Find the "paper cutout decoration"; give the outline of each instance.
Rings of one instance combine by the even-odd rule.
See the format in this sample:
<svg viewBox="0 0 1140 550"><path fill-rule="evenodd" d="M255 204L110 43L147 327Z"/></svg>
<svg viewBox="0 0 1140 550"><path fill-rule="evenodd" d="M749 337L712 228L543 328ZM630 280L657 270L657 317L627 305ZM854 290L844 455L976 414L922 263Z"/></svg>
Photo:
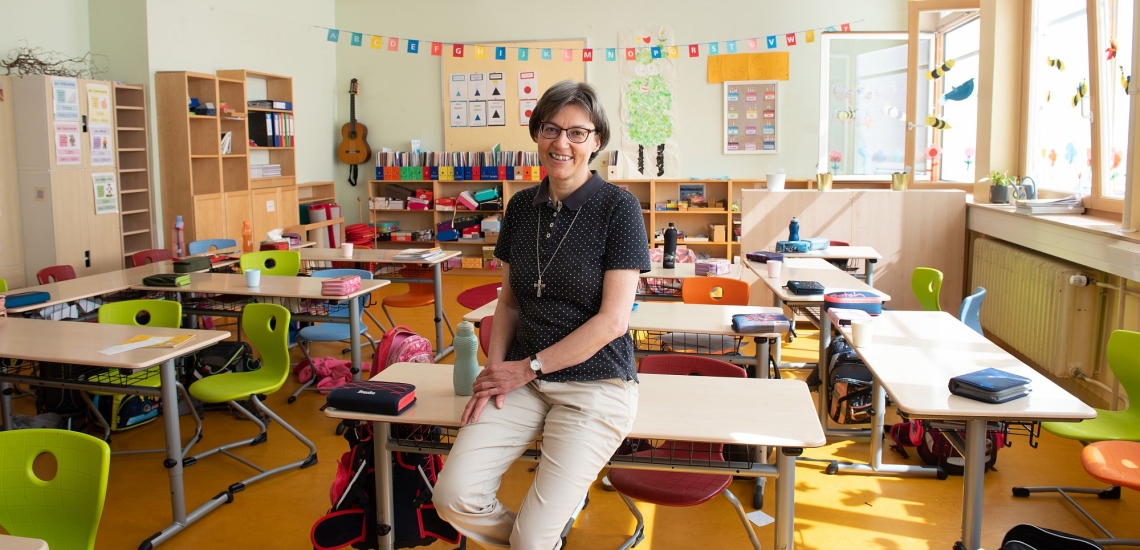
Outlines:
<svg viewBox="0 0 1140 550"><path fill-rule="evenodd" d="M464 57L464 44L454 44L452 47L453 57L461 58Z"/></svg>
<svg viewBox="0 0 1140 550"><path fill-rule="evenodd" d="M562 60L566 62L573 61L573 49L562 49Z"/></svg>
<svg viewBox="0 0 1140 550"><path fill-rule="evenodd" d="M350 45L353 46L358 47L362 46L362 40L363 34L354 32L350 36Z"/></svg>
<svg viewBox="0 0 1140 550"><path fill-rule="evenodd" d="M538 97L536 72L532 71L520 72L518 76L518 93L519 99L537 99Z"/></svg>
<svg viewBox="0 0 1140 550"><path fill-rule="evenodd" d="M433 56L442 56L442 43L438 42L432 42L430 48L430 54Z"/></svg>
<svg viewBox="0 0 1140 550"><path fill-rule="evenodd" d="M389 37L387 40L387 49L390 51L399 51L399 38L395 37Z"/></svg>
<svg viewBox="0 0 1140 550"><path fill-rule="evenodd" d="M505 111L505 101L501 100L491 100L487 102L487 126L506 126Z"/></svg>
<svg viewBox="0 0 1140 550"><path fill-rule="evenodd" d="M785 35L786 39L786 43L788 47L797 45L796 44L796 37L795 33L789 33Z"/></svg>
<svg viewBox="0 0 1140 550"><path fill-rule="evenodd" d="M408 39L406 40L407 44L406 51L410 54L419 54L419 40Z"/></svg>
<svg viewBox="0 0 1140 550"><path fill-rule="evenodd" d="M327 41L332 42L339 42L339 31L334 29L329 29L327 35Z"/></svg>
<svg viewBox="0 0 1140 550"><path fill-rule="evenodd" d="M698 57L699 55L699 45L689 45L688 50L689 48L689 57Z"/></svg>
<svg viewBox="0 0 1140 550"><path fill-rule="evenodd" d="M636 58L636 48L625 48L624 53L626 61L634 61Z"/></svg>
<svg viewBox="0 0 1140 550"><path fill-rule="evenodd" d="M537 99L522 99L520 102L520 126L528 126L532 115L537 103Z"/></svg>
<svg viewBox="0 0 1140 550"><path fill-rule="evenodd" d="M730 54L737 53L737 41L734 40L725 42L726 52Z"/></svg>
<svg viewBox="0 0 1140 550"><path fill-rule="evenodd" d="M454 101L463 101L467 100L467 89L466 74L452 74L449 83L449 100Z"/></svg>
<svg viewBox="0 0 1140 550"><path fill-rule="evenodd" d="M518 48L518 54L517 59L520 61L529 61L529 48Z"/></svg>
<svg viewBox="0 0 1140 550"><path fill-rule="evenodd" d="M471 101L469 104L469 115L468 119L470 127L482 127L487 126L487 105L485 101Z"/></svg>
<svg viewBox="0 0 1140 550"><path fill-rule="evenodd" d="M485 100L487 96L487 85L486 75L483 73L472 73L468 75L468 86L467 99L472 101L481 100Z"/></svg>
<svg viewBox="0 0 1140 550"><path fill-rule="evenodd" d="M671 59L677 59L679 56L679 48L676 46L668 46L667 50L668 52L668 57Z"/></svg>
<svg viewBox="0 0 1140 550"><path fill-rule="evenodd" d="M766 38L766 44L768 49L774 49L777 47L776 36L773 35Z"/></svg>
<svg viewBox="0 0 1140 550"><path fill-rule="evenodd" d="M655 46L650 48L651 56L654 59L658 59L662 58L662 50L660 46Z"/></svg>
<svg viewBox="0 0 1140 550"><path fill-rule="evenodd" d="M506 47L495 47L495 60L506 60Z"/></svg>
<svg viewBox="0 0 1140 550"><path fill-rule="evenodd" d="M758 48L758 40L754 38L752 38L747 40L748 49L752 51L756 51Z"/></svg>
<svg viewBox="0 0 1140 550"><path fill-rule="evenodd" d="M605 55L606 61L609 62L616 61L616 48L606 48Z"/></svg>
<svg viewBox="0 0 1140 550"><path fill-rule="evenodd" d="M467 102L463 101L452 101L450 104L450 114L449 119L451 127L468 127L467 116Z"/></svg>
<svg viewBox="0 0 1140 550"><path fill-rule="evenodd" d="M815 31L813 30L809 30L805 32L805 41L808 43L813 43L815 40Z"/></svg>
<svg viewBox="0 0 1140 550"><path fill-rule="evenodd" d="M474 51L474 55L475 59L485 59L486 55L486 49L484 46L480 46L476 45Z"/></svg>
<svg viewBox="0 0 1140 550"><path fill-rule="evenodd" d="M552 60L552 50L549 48L541 48L541 60Z"/></svg>
<svg viewBox="0 0 1140 550"><path fill-rule="evenodd" d="M762 80L789 80L789 52L751 53L745 53L716 56L708 58L707 72L707 82L712 83L721 83L727 81Z"/></svg>
<svg viewBox="0 0 1140 550"><path fill-rule="evenodd" d="M490 99L505 99L505 82L503 73L490 73L488 76L488 84L487 94Z"/></svg>
<svg viewBox="0 0 1140 550"><path fill-rule="evenodd" d="M708 56L714 56L719 55L719 42L713 42L708 44Z"/></svg>
<svg viewBox="0 0 1140 550"><path fill-rule="evenodd" d="M384 49L385 45L384 37L380 36L372 36L370 40L370 47L373 49Z"/></svg>
<svg viewBox="0 0 1140 550"><path fill-rule="evenodd" d="M955 87L944 95L944 100L951 101L961 101L967 99L973 94L975 86L975 78L970 78L969 80Z"/></svg>
<svg viewBox="0 0 1140 550"><path fill-rule="evenodd" d="M583 62L589 62L593 61L593 49L583 49L581 58Z"/></svg>

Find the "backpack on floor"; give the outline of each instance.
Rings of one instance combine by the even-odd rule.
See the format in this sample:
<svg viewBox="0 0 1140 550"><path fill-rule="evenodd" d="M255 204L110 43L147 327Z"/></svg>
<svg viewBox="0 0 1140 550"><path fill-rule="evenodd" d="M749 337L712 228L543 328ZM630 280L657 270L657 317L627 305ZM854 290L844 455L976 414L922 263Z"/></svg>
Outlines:
<svg viewBox="0 0 1140 550"><path fill-rule="evenodd" d="M1082 537L1026 524L1020 524L1009 530L1003 539L1002 545L999 550L1104 550L1104 547L1092 540Z"/></svg>
<svg viewBox="0 0 1140 550"><path fill-rule="evenodd" d="M909 420L891 426L889 432L895 444L890 447L905 458L909 457L905 447L915 447L918 454L925 464L939 467L950 475L964 475L964 460L945 435L943 430L932 428L929 420ZM1006 430L1004 423L991 423L991 428L986 431L985 471L996 470L997 451L1008 444ZM964 438L964 430L958 430L959 434Z"/></svg>
<svg viewBox="0 0 1140 550"><path fill-rule="evenodd" d="M161 399L149 396L126 394L112 394L108 395L92 395L92 401L109 426L112 432L120 432L146 424L158 418L161 407Z"/></svg>
<svg viewBox="0 0 1140 550"><path fill-rule="evenodd" d="M396 326L388 330L377 345L377 349L374 355L371 370L372 374L379 373L392 364L402 362L425 363L434 363L434 354L430 341L404 326Z"/></svg>
<svg viewBox="0 0 1140 550"><path fill-rule="evenodd" d="M261 365L260 360L254 358L252 346L248 342L227 341L220 341L195 353L190 361L190 371L187 386L200 379L217 374L229 372L245 372L259 370Z"/></svg>
<svg viewBox="0 0 1140 550"><path fill-rule="evenodd" d="M374 548L377 535L388 531L389 525L380 526L381 533L377 533L375 518L375 468L372 423L359 421L345 431L344 437L349 443L349 450L340 459L330 493L331 507L328 514L318 519L311 530L311 541L315 550L332 550L351 546L355 548ZM394 508L392 515L396 532L395 549L430 545L438 539L465 548L465 540L451 525L439 518L431 502L432 488L443 466L442 456L433 454L394 452L392 456L392 488ZM392 425L391 430L401 438L416 438L435 441L440 440L440 429L416 425Z"/></svg>
<svg viewBox="0 0 1140 550"><path fill-rule="evenodd" d="M869 423L873 417L872 386L873 377L869 369L853 350L848 348L830 355L828 388L829 394L829 415L834 422L845 425Z"/></svg>
<svg viewBox="0 0 1140 550"><path fill-rule="evenodd" d="M35 411L37 415L52 413L59 415L63 419L62 426L74 431L86 431L89 419L88 409L78 390L74 390L45 386L36 386L34 390L35 402ZM36 373L39 378L58 380L62 378L74 378L83 367L68 364L48 362L39 362ZM19 364L21 360L2 359L3 364Z"/></svg>

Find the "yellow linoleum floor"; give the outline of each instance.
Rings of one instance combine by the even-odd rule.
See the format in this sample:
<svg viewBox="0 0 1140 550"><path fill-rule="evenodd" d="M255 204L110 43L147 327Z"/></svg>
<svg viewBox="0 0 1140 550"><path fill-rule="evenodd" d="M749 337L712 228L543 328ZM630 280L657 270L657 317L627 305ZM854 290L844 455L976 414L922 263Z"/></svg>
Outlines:
<svg viewBox="0 0 1140 550"><path fill-rule="evenodd" d="M961 477L947 479L825 475L823 463L800 462L796 471L795 546L802 549L949 549L958 538L961 519ZM168 549L308 549L311 523L329 509L329 489L338 460L348 445L334 433L336 422L317 412L325 396L307 391L291 406L285 400L298 383L292 379L280 392L268 398L267 404L316 443L320 461L315 467L287 472L249 486L230 503L200 520L159 548ZM983 545L996 550L1005 531L1019 523L1032 523L1085 536L1095 536L1094 527L1054 494L1015 500L1009 488L1019 485L1057 485L1100 486L1083 472L1079 460L1080 444L1044 434L1037 449L1031 449L1025 437L1012 437L1013 446L1000 451L996 472L986 474ZM171 521L167 478L160 454L115 456L112 460L109 488L96 548L102 550L132 549ZM673 508L639 504L647 522L646 538L638 549L749 548L745 532L726 500L718 498L695 508ZM599 482L591 492L591 503L578 518L566 546L576 550L617 548L632 531L634 520L617 494L603 491ZM196 507L250 473L249 467L217 454L185 469L188 508ZM1089 511L1118 536L1140 537L1140 495L1127 489L1119 502L1078 496ZM305 456L304 447L279 427L270 424L268 443L235 451L239 455L270 467ZM196 451L252 435L253 427L224 411L206 415L204 438ZM112 450L161 447L163 433L159 422L112 436ZM444 293L448 316L457 323L467 311L454 300L462 290L494 281L491 277L447 276ZM869 443L834 440L826 447L805 452L811 458L866 461ZM500 497L509 505L518 505L531 479L527 463L518 463L507 474ZM425 335L432 334L430 307L413 310L393 310L397 321ZM811 333L785 347L785 361L814 360L815 338ZM735 480L731 489L751 512L751 481ZM314 355L338 355L343 345L316 345ZM764 548L772 548L772 526L756 529ZM30 399L16 400L16 413L29 413ZM401 293L407 286L395 283L378 295ZM896 453L886 450L886 461L902 461ZM764 510L772 513L772 494L768 494ZM184 434L192 430L191 422L182 418ZM439 541L430 550L454 547ZM806 377L805 371L792 371L788 376ZM385 321L378 304L372 312ZM299 350L293 350L293 361L303 358ZM909 462L919 463L913 452Z"/></svg>

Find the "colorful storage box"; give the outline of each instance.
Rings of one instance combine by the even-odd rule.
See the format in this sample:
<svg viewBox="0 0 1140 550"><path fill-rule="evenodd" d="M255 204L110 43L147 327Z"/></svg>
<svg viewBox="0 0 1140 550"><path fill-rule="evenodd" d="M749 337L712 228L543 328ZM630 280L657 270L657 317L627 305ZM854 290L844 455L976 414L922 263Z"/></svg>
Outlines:
<svg viewBox="0 0 1140 550"><path fill-rule="evenodd" d="M483 269L483 258L479 257L462 257L462 267L472 269Z"/></svg>

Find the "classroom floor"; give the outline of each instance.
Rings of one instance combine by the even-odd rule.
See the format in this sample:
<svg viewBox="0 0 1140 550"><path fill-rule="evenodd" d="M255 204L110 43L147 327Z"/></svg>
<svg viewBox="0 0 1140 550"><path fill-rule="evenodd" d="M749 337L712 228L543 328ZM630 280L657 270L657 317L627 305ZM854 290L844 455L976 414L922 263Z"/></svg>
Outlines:
<svg viewBox="0 0 1140 550"><path fill-rule="evenodd" d="M795 545L802 549L864 548L948 550L959 537L961 518L961 477L947 479L825 475L823 463L800 462L796 471ZM336 422L317 411L325 396L307 391L291 406L285 400L298 384L294 379L265 403L318 445L320 462L312 468L287 472L247 487L232 503L221 507L160 546L165 549L234 548L308 549L311 523L329 509L329 489L338 460L348 445L334 433ZM1009 488L1020 485L1101 486L1085 474L1079 463L1080 444L1044 434L1037 449L1031 449L1025 437L1012 437L1013 446L1000 451L995 471L986 474L983 543L986 549L997 549L1006 530L1019 523L1032 523L1092 538L1096 529L1055 494L1014 499ZM113 456L107 498L96 545L101 550L134 548L171 521L166 474L159 454ZM728 502L719 497L700 506L685 509L639 504L647 524L646 537L639 549L749 548L745 532ZM603 491L599 480L591 492L590 504L580 515L568 539L568 549L618 548L636 524L617 493ZM184 470L189 509L196 507L253 471L228 457L216 454ZM1140 495L1126 489L1120 501L1105 501L1089 496L1076 497L1098 520L1118 536L1140 537ZM238 455L271 467L304 456L304 446L272 424L267 444L237 450ZM253 435L253 427L225 412L209 412L205 419L204 437L196 451ZM112 436L112 451L161 447L163 432L159 422ZM456 295L469 288L496 281L490 276L447 276L443 287L449 319L457 323L468 310L456 303ZM827 447L806 450L805 457L866 462L868 442L832 441ZM507 475L499 497L513 507L521 500L531 479L527 463L517 463ZM409 310L392 310L397 322L425 335L433 334L430 307ZM816 341L812 332L784 347L786 361L814 360ZM751 481L736 480L730 488L751 512ZM339 355L342 345L315 345L314 356ZM772 547L772 525L755 529L764 548ZM31 399L18 399L15 412L27 414L32 406ZM400 294L407 286L393 283L377 295ZM903 462L896 452L886 450L886 461ZM765 512L772 513L772 493L766 495ZM437 541L430 550L448 549L454 546ZM183 417L183 433L189 433L193 424ZM378 304L371 309L383 322L384 316ZM806 377L806 371L791 371L791 376ZM293 350L294 362L302 357L300 350ZM908 462L919 463L915 452Z"/></svg>

